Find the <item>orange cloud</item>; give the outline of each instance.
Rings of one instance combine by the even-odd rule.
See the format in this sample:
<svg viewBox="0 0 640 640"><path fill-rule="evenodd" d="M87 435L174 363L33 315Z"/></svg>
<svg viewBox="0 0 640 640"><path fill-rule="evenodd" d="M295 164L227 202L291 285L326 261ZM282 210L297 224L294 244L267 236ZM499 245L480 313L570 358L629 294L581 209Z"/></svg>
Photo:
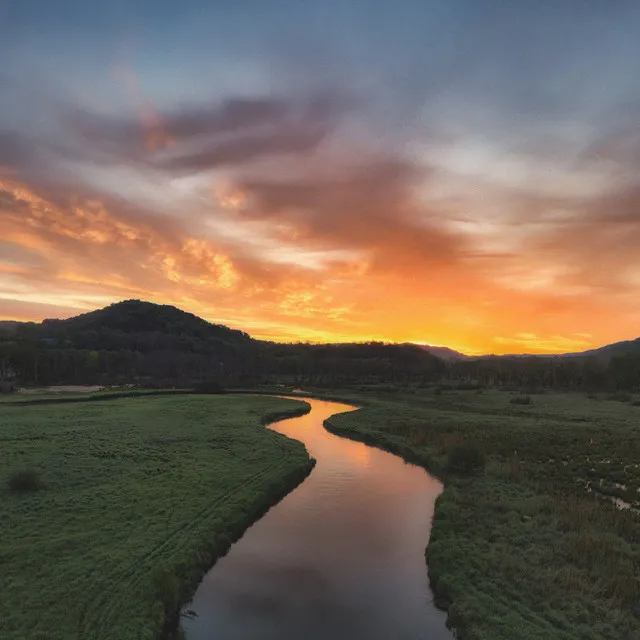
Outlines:
<svg viewBox="0 0 640 640"><path fill-rule="evenodd" d="M443 344L468 352L548 352L584 349L616 338L634 335L638 313L636 301L617 300L618 309L627 322L609 321L611 296L590 297L561 295L543 281L539 287L523 286L496 276L502 262L508 266L515 257L489 256L490 268L467 251L464 241L429 226L414 227L412 221L394 226L382 207L377 214L379 227L365 228L367 221L342 220L337 217L362 196L359 188L349 196L330 196L337 209L329 214L330 227L319 219L281 216L283 202L270 214L300 230L300 246L334 239L340 227L353 244L369 252L370 258L325 265L322 270L267 262L209 238L190 235L169 223L157 227L125 216L95 199L70 198L68 209L14 180L1 180L3 241L38 257L42 264L0 261L0 312L7 318L17 299L26 303L46 302L46 309L82 310L121 298L136 297L175 304L216 321L251 331L257 337L268 339L330 341L375 339ZM45 314L35 305L28 314L21 308L20 317L40 318Z"/></svg>

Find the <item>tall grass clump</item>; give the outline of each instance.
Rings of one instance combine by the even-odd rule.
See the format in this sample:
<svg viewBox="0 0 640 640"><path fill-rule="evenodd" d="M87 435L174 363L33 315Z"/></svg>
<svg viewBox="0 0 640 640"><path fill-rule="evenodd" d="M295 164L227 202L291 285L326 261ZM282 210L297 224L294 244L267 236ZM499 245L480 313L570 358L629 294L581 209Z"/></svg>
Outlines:
<svg viewBox="0 0 640 640"><path fill-rule="evenodd" d="M519 405L532 405L534 400L528 395L519 395L512 398L509 403Z"/></svg>
<svg viewBox="0 0 640 640"><path fill-rule="evenodd" d="M174 616L180 605L180 584L177 577L172 573L164 569L157 569L153 575L153 583L156 599L162 603L164 614L167 618Z"/></svg>
<svg viewBox="0 0 640 640"><path fill-rule="evenodd" d="M625 402L631 402L633 399L630 393L624 392L614 392L616 393L609 394L606 399L612 401Z"/></svg>
<svg viewBox="0 0 640 640"><path fill-rule="evenodd" d="M43 483L39 473L33 469L24 469L11 474L8 479L8 484L9 490L13 493L20 494L36 492L43 488Z"/></svg>
<svg viewBox="0 0 640 640"><path fill-rule="evenodd" d="M447 461L447 471L453 473L467 475L481 471L485 466L486 462L484 454L476 445L465 444L454 447L449 453Z"/></svg>

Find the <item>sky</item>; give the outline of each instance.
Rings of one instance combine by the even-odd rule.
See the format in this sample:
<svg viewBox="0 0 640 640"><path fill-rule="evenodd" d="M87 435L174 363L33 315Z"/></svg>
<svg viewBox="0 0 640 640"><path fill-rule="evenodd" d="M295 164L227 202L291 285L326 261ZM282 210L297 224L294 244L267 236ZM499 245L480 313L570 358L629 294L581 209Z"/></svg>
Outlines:
<svg viewBox="0 0 640 640"><path fill-rule="evenodd" d="M131 298L168 303L267 340L327 342L376 340L446 345L470 354L572 352L640 336L640 4L635 0L500 1L496 0L322 0L168 1L0 0L0 318L26 320L69 316Z"/></svg>

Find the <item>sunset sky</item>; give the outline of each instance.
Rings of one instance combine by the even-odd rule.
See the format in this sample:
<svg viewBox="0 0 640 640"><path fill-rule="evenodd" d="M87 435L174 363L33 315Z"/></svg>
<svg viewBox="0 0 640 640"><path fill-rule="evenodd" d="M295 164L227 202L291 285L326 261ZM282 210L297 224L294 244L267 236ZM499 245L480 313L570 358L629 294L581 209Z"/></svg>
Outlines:
<svg viewBox="0 0 640 640"><path fill-rule="evenodd" d="M640 1L569 0L536 2L491 0L167 1L26 0L0 3L0 318L28 320L68 316L130 298L169 303L261 338L310 341L381 340L446 345L468 353L573 352L640 335Z"/></svg>

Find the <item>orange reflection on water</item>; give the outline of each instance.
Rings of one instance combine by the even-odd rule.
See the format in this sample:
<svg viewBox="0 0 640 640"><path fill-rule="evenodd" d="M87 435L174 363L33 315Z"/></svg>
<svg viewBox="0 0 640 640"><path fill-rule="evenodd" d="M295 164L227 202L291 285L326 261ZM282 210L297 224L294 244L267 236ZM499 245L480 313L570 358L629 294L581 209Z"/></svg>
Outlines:
<svg viewBox="0 0 640 640"><path fill-rule="evenodd" d="M452 636L445 624L445 616L432 603L424 557L435 500L443 486L423 471L384 451L329 433L323 426L324 420L337 413L356 410L353 406L300 397L313 407L310 414L273 423L271 429L304 443L317 463L309 477L255 524L203 580L189 607L198 615L184 623L187 640L209 640L214 637L253 640L325 640L329 638L366 638L370 640L388 640L392 638L423 638L430 640L450 640Z"/></svg>

